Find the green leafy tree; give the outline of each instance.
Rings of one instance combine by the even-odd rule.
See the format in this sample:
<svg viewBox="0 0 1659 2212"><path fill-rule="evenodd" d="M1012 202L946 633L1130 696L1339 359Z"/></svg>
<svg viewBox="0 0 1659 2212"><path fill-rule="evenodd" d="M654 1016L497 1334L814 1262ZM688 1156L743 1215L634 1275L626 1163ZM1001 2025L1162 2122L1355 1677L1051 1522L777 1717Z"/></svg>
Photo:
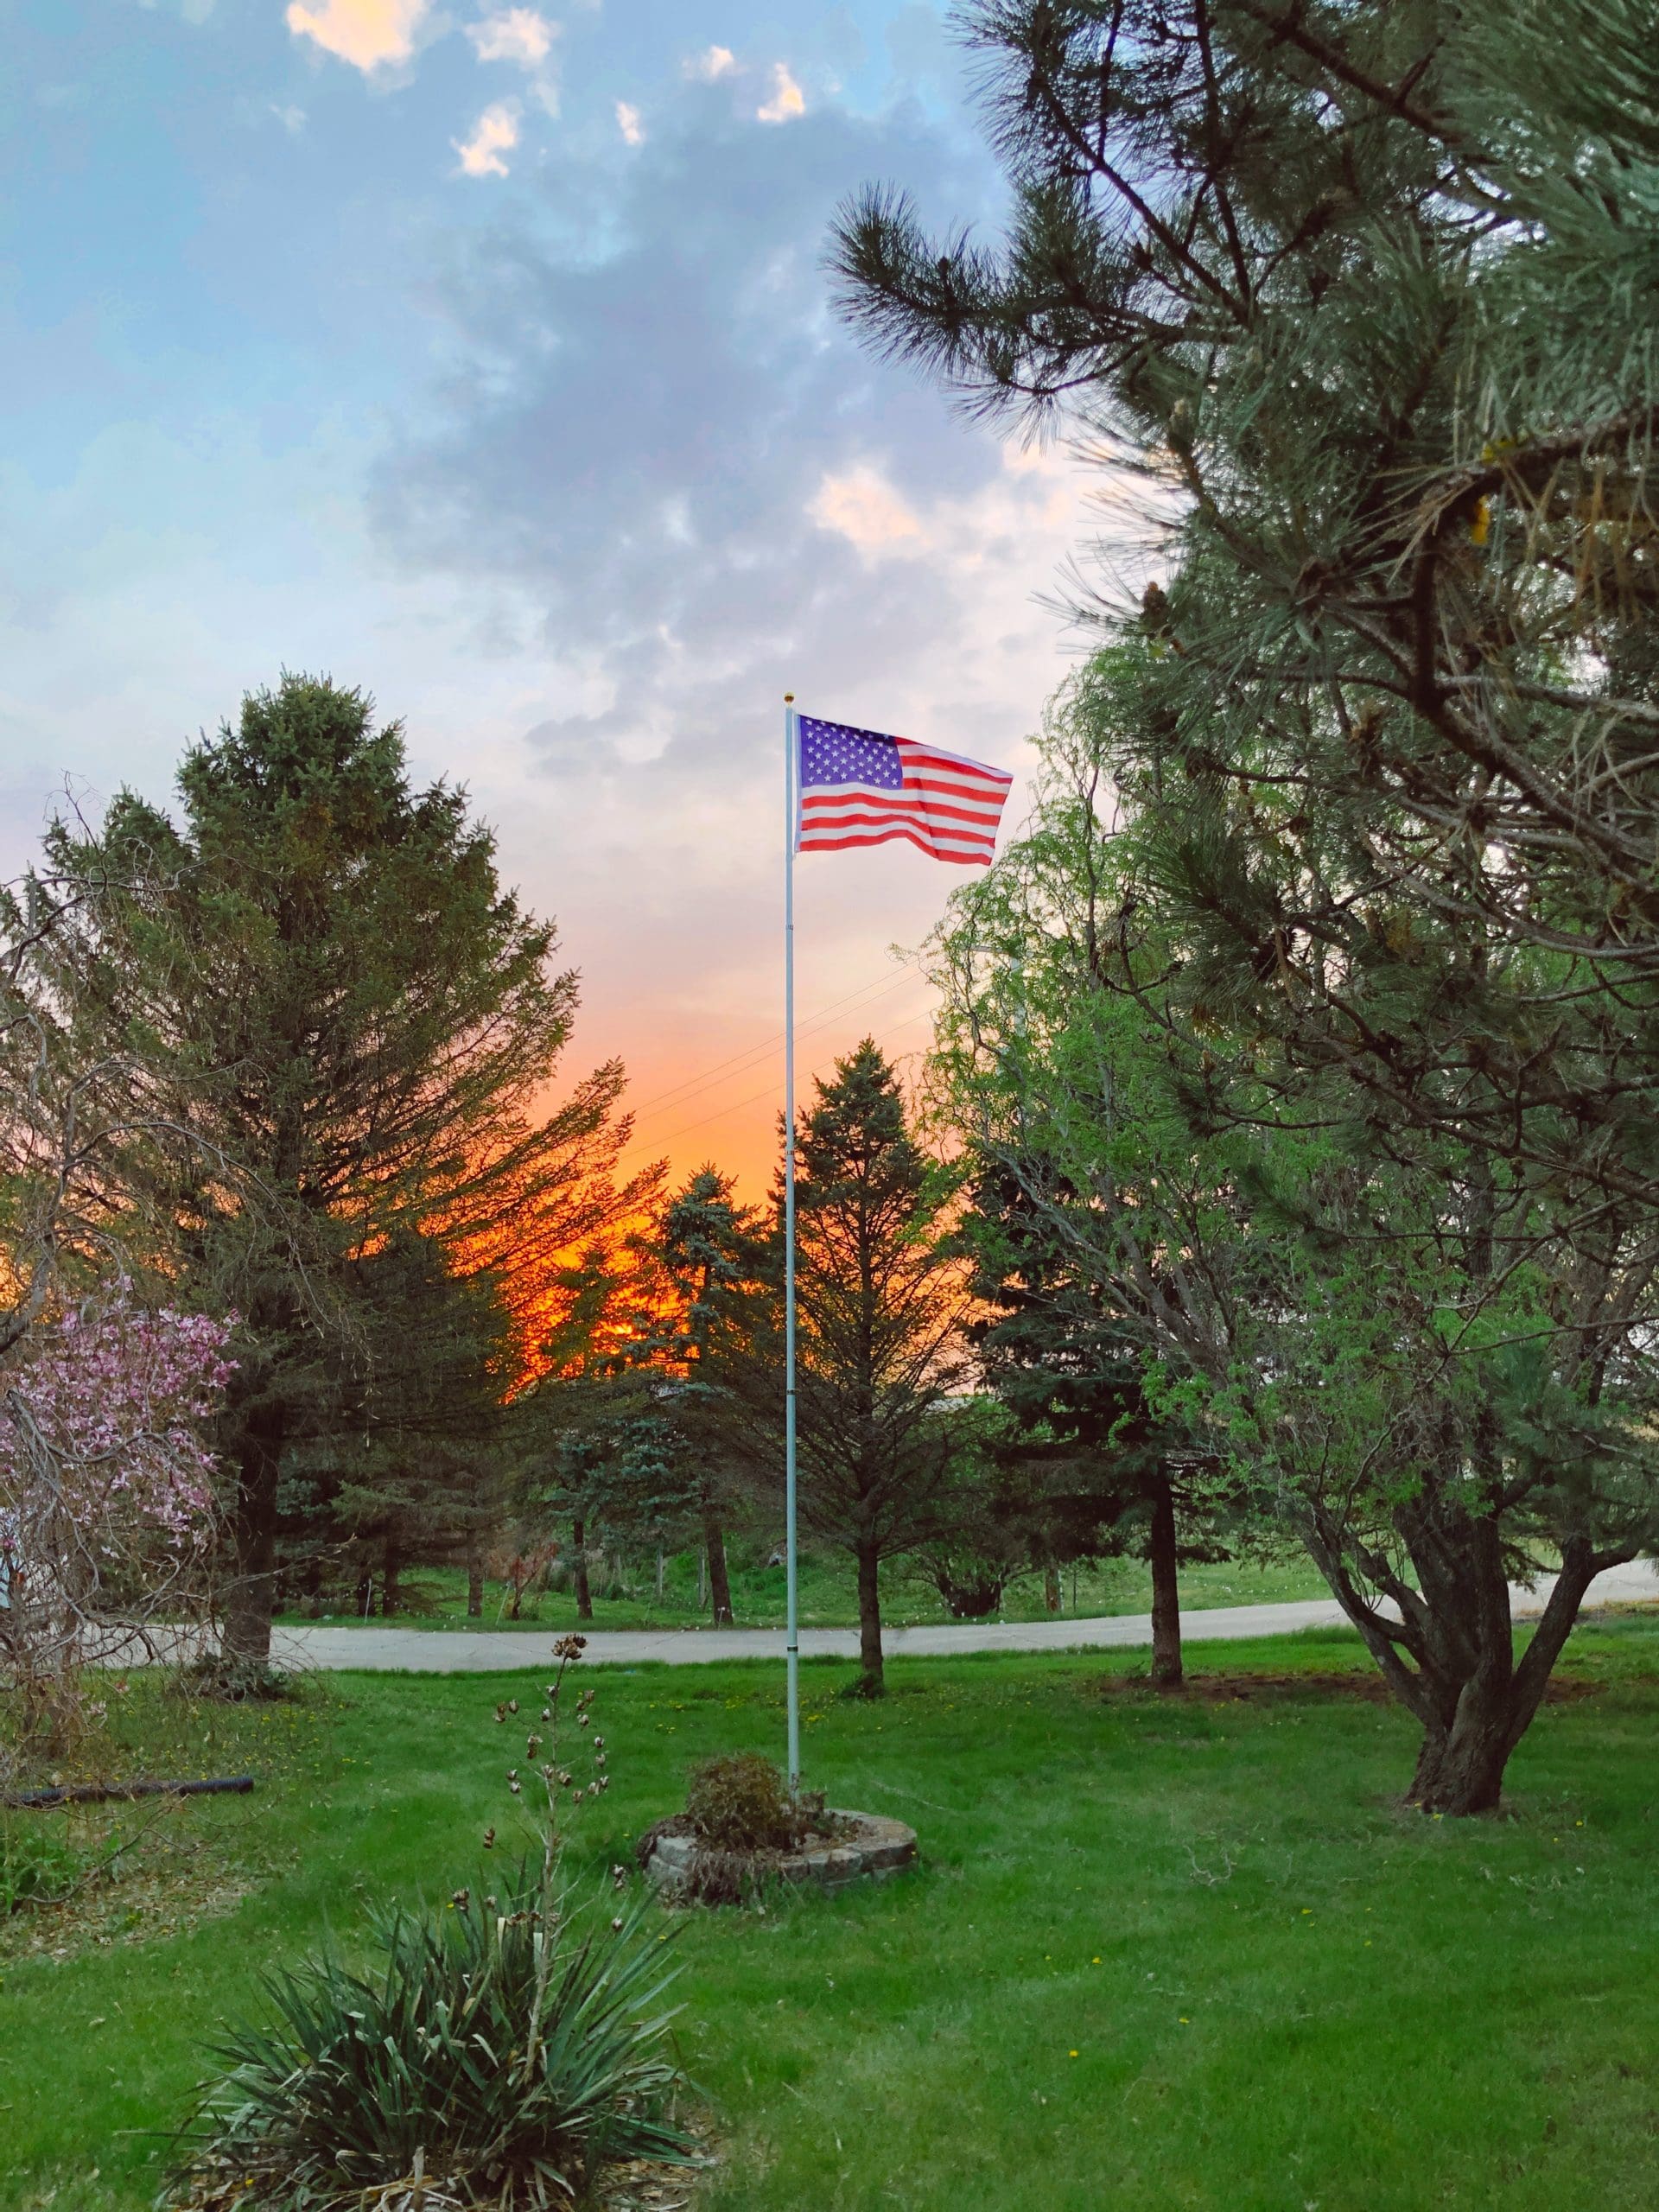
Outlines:
<svg viewBox="0 0 1659 2212"><path fill-rule="evenodd" d="M1112 823L1100 806L1135 654L1108 656L1061 700L1044 741L1048 761L1029 830L957 904L936 949L946 1007L933 1071L938 1108L1014 1193L1023 1234L1006 1256L1022 1299L1036 1293L1046 1327L1076 1328L1076 1299L1137 1350L1147 1412L1167 1436L1186 1436L1187 1479L1220 1516L1265 1503L1305 1542L1398 1694L1424 1726L1413 1796L1437 1809L1471 1811L1496 1802L1508 1757L1532 1718L1591 1573L1643 1547L1656 1522L1651 1384L1630 1335L1608 1337L1593 1370L1583 1360L1582 1276L1563 1275L1549 1240L1496 1268L1494 1185L1450 1139L1404 1149L1364 1127L1321 1072L1289 1087L1274 1040L1230 1034L1213 1020L1198 1039L1177 1014L1185 952L1147 856L1157 830ZM1544 1616L1517 1659L1506 1584L1560 1567ZM1634 1315L1644 1313L1645 1275L1614 1250ZM1056 1313L1041 1299L1053 1287L1066 1294Z"/></svg>
<svg viewBox="0 0 1659 2212"><path fill-rule="evenodd" d="M454 1256L499 1246L508 1222L573 1246L632 1200L616 1187L621 1068L601 1067L549 1112L543 1104L575 1018L576 979L550 969L555 935L499 883L493 837L453 785L411 786L400 726L376 725L369 700L325 681L289 677L245 700L238 722L190 749L178 774L178 819L129 791L118 796L100 829L61 821L48 836L42 881L95 880L111 887L96 906L75 909L42 944L40 958L88 1064L128 1058L148 1071L149 1114L119 1161L120 1180L168 1230L167 1262L195 1302L241 1313L240 1363L220 1440L233 1528L234 1585L225 1630L228 1656L261 1664L268 1653L283 1455L340 1362L358 1356L365 1336L353 1296L356 1263L397 1236L430 1234Z"/></svg>

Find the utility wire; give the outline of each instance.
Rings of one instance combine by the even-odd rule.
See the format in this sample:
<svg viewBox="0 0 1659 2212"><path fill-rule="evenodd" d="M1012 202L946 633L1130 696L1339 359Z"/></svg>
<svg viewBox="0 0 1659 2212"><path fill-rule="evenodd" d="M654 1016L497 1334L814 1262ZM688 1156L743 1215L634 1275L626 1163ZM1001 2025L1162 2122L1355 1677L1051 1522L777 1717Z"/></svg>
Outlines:
<svg viewBox="0 0 1659 2212"><path fill-rule="evenodd" d="M775 1094L776 1085L769 1083L764 1089L715 1111L660 1138L651 1141L653 1148L671 1145L684 1136ZM918 1022L931 1019L931 1008L924 1008L894 1026L874 1041L885 1045Z"/></svg>
<svg viewBox="0 0 1659 2212"><path fill-rule="evenodd" d="M784 1045L784 1033L781 1029L760 1042L652 1097L631 1111L635 1126L671 1107L682 1108L719 1081L734 1077L761 1064ZM908 974L901 974L889 981L876 979L813 1011L797 1027L797 1037L810 1033L858 1001L872 1006L912 979ZM907 969L915 966L913 960L903 963Z"/></svg>

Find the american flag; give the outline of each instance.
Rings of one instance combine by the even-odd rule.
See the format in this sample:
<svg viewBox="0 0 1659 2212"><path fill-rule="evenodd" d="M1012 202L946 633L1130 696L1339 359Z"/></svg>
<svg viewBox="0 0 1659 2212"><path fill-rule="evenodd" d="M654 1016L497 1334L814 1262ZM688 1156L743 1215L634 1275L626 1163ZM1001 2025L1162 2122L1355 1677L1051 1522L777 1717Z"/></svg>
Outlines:
<svg viewBox="0 0 1659 2212"><path fill-rule="evenodd" d="M798 850L835 850L904 837L940 861L988 865L993 858L997 826L1013 779L1001 770L912 741L803 715L798 717L799 812Z"/></svg>

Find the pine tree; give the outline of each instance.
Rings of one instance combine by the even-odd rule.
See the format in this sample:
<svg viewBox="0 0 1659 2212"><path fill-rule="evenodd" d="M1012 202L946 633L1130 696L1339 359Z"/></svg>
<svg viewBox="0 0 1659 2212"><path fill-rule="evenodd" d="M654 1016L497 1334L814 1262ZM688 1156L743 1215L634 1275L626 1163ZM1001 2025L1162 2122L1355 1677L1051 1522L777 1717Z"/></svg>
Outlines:
<svg viewBox="0 0 1659 2212"><path fill-rule="evenodd" d="M797 1224L798 1511L805 1527L853 1557L856 1570L861 1632L861 1686L867 1695L884 1687L879 1568L948 1531L963 1453L947 1416L950 1400L973 1382L963 1266L949 1243L950 1184L925 1159L911 1135L896 1072L868 1039L817 1085L817 1102L799 1120L798 1140ZM725 1371L745 1396L773 1491L781 1468L781 1325L775 1303L771 1324ZM781 1192L776 1198L773 1281L781 1274Z"/></svg>
<svg viewBox="0 0 1659 2212"><path fill-rule="evenodd" d="M976 1262L973 1289L988 1313L973 1329L988 1382L1018 1424L997 1455L1024 1478L1020 1513L1047 1565L1128 1554L1146 1560L1152 1581L1153 1682L1175 1687L1184 1679L1179 1567L1230 1557L1248 1516L1240 1485L1223 1480L1215 1446L1193 1423L1159 1414L1148 1389L1147 1368L1166 1348L1160 1338L1053 1217L1057 1206L1068 1211L1085 1203L1082 1192L1055 1186L1035 1159L985 1160L962 1233Z"/></svg>
<svg viewBox="0 0 1659 2212"><path fill-rule="evenodd" d="M245 699L239 721L193 747L178 773L179 820L128 791L117 797L100 830L60 822L48 838L45 876L99 880L111 887L97 906L70 912L40 954L89 1062L128 1056L167 1107L125 1151L119 1175L171 1233L168 1263L199 1303L240 1313L239 1365L219 1443L232 1494L235 1580L225 1646L237 1662L264 1663L276 1584L279 1487L286 1449L363 1341L353 1312L352 1268L395 1236L434 1235L453 1266L495 1257L512 1222L528 1236L576 1243L616 1211L621 1068L600 1067L550 1113L541 1105L575 1018L576 979L550 969L555 935L498 882L493 836L453 785L410 786L401 727L375 724L370 700L325 681L291 677Z"/></svg>
<svg viewBox="0 0 1659 2212"><path fill-rule="evenodd" d="M1116 875L1137 936L1150 912L1177 966L1129 985L1181 1064L1195 1127L1327 1131L1332 1154L1297 1186L1264 1172L1258 1200L1281 1219L1287 1252L1344 1306L1343 1332L1303 1348L1327 1384L1359 1344L1349 1404L1367 1403L1383 1433L1345 1437L1361 1487L1296 1477L1313 1551L1391 1682L1424 1724L1419 1799L1459 1812L1490 1805L1593 1574L1649 1542L1655 1516L1645 1365L1659 1210L1659 906L1652 874L1659 785L1651 634L1659 586L1649 517L1659 376L1653 347L1659 55L1643 9L1508 0L1350 6L1338 0L988 0L966 10L1016 204L1007 251L925 238L906 204L876 190L848 212L837 247L849 308L879 343L930 365L987 413L1069 417L1160 485L1164 580L1148 588L1103 702L1135 867ZM1505 1578L1553 1550L1560 1573L1523 1659L1514 1659Z"/></svg>
<svg viewBox="0 0 1659 2212"><path fill-rule="evenodd" d="M707 1559L712 1615L716 1626L734 1622L725 1543L725 1527L734 1500L736 1470L733 1402L720 1379L752 1329L764 1251L752 1210L736 1201L731 1179L709 1165L696 1172L668 1201L657 1227L645 1236L653 1277L665 1294L657 1309L641 1312L625 1356L633 1365L659 1371L655 1418L671 1423L688 1490L687 1506L695 1514Z"/></svg>
<svg viewBox="0 0 1659 2212"><path fill-rule="evenodd" d="M989 416L1077 427L1158 485L1149 507L1168 573L1148 589L1138 625L1152 645L1111 766L1124 798L1160 817L1153 868L1189 948L1178 998L1191 1019L1235 1020L1285 1040L1290 1083L1308 1067L1339 1074L1363 1113L1409 1143L1421 1132L1494 1154L1587 1257L1607 1209L1659 1204L1659 899L1652 874L1659 792L1652 475L1659 402L1652 210L1659 179L1659 52L1642 7L1513 0L1350 6L1343 0L982 0L963 11L1015 205L1006 249L925 236L904 198L872 188L847 212L836 243L848 310L876 345L922 363Z"/></svg>
<svg viewBox="0 0 1659 2212"><path fill-rule="evenodd" d="M1179 1014L1185 946L1150 872L1139 823L1116 828L1098 808L1136 655L1120 648L1064 694L1044 740L1049 764L1028 830L957 904L936 947L945 1008L933 1071L936 1095L975 1157L993 1166L1040 1233L998 1241L1020 1295L1059 1289L1064 1331L1078 1326L1076 1300L1135 1345L1156 1417L1198 1442L1199 1496L1221 1515L1263 1494L1309 1551L1424 1733L1413 1796L1436 1810L1475 1810L1496 1802L1508 1756L1531 1719L1584 1588L1586 1562L1635 1555L1659 1522L1651 1381L1632 1348L1610 1347L1587 1376L1574 1304L1585 1289L1540 1236L1531 1249L1474 1272L1518 1215L1451 1144L1408 1149L1368 1133L1322 1074L1291 1087L1273 1041L1211 1021L1194 1037ZM1515 1656L1506 1581L1551 1572L1560 1561L1554 1592L1523 1657Z"/></svg>

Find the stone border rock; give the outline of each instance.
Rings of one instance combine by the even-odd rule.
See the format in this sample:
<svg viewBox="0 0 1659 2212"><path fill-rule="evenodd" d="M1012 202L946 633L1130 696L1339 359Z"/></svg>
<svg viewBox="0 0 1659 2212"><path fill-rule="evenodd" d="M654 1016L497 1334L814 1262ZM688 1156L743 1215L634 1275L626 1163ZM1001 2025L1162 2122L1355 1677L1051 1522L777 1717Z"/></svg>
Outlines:
<svg viewBox="0 0 1659 2212"><path fill-rule="evenodd" d="M752 1872L756 1882L776 1879L795 1884L813 1883L831 1895L859 1880L887 1881L911 1866L917 1859L916 1831L897 1819L826 1808L829 1816L838 1824L835 1834L796 1853L753 1853ZM717 1859L728 1871L739 1853L705 1853L692 1834L658 1834L645 1869L648 1878L667 1897L698 1889L695 1877L701 1859Z"/></svg>

